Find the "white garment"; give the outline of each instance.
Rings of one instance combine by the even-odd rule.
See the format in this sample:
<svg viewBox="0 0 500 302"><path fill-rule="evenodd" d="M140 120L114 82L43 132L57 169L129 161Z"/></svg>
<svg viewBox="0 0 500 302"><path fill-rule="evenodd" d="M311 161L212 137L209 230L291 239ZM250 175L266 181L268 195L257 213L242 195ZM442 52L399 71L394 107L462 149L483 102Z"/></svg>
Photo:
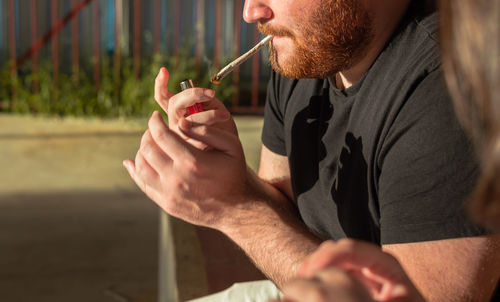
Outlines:
<svg viewBox="0 0 500 302"><path fill-rule="evenodd" d="M281 297L281 293L274 283L268 280L261 280L259 281L253 281L240 283L236 283L227 289L221 292L189 301L187 302L266 302L270 299L274 299Z"/></svg>

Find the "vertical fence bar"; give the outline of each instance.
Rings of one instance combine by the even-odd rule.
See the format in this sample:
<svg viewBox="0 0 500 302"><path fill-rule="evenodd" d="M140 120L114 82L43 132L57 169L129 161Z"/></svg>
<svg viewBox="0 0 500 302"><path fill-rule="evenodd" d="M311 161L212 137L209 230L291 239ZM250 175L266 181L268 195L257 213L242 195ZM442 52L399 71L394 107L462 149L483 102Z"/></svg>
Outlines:
<svg viewBox="0 0 500 302"><path fill-rule="evenodd" d="M140 62L141 38L140 34L141 26L140 22L141 22L141 0L134 0L133 19L134 19L133 24L133 54L134 74L138 80L140 76Z"/></svg>
<svg viewBox="0 0 500 302"><path fill-rule="evenodd" d="M201 77L201 60L203 51L203 47L204 41L203 42L204 32L204 20L205 0L197 0L197 16L196 29L197 37L196 42L195 65L197 76L197 80L199 81Z"/></svg>
<svg viewBox="0 0 500 302"><path fill-rule="evenodd" d="M214 36L215 34L214 49L214 66L216 70L219 70L220 66L220 60L221 38L221 24L222 20L221 15L222 6L221 1L223 0L216 0L215 13L215 29Z"/></svg>
<svg viewBox="0 0 500 302"><path fill-rule="evenodd" d="M15 14L15 9L14 0L9 0L9 33L10 55L11 63L14 64L16 63L17 54L16 53L16 37ZM17 70L13 68L11 69L12 91L12 97L10 101L10 108L13 108L14 103L16 99L16 94Z"/></svg>
<svg viewBox="0 0 500 302"><path fill-rule="evenodd" d="M154 13L153 11L154 17L154 53L159 53L160 49L161 34L161 0L155 0L154 5Z"/></svg>
<svg viewBox="0 0 500 302"><path fill-rule="evenodd" d="M80 67L79 60L79 31L78 16L75 16L73 21L72 22L72 47L73 71L72 69L74 82L76 83L80 82L79 81L79 71ZM78 3L78 0L72 0L72 4L75 8ZM37 0L32 0L35 1Z"/></svg>
<svg viewBox="0 0 500 302"><path fill-rule="evenodd" d="M59 32L55 32L52 38L52 50L53 68L54 68L53 72L54 84L56 85L58 84L59 72ZM59 14L58 13L58 0L52 0L51 3L51 10L52 28L56 27L58 23ZM57 94L56 92L56 96L54 101L57 100Z"/></svg>
<svg viewBox="0 0 500 302"><path fill-rule="evenodd" d="M121 79L120 71L121 67L120 60L121 45L120 36L122 25L122 12L123 14L122 0L115 0L115 22L114 27L115 34L114 63L114 71L115 89L115 93L117 100L121 99L120 91Z"/></svg>
<svg viewBox="0 0 500 302"><path fill-rule="evenodd" d="M176 59L176 66L179 62L180 48L180 42L181 44L180 37L180 25L181 21L180 19L181 9L181 5L180 0L175 0L174 5L174 55Z"/></svg>
<svg viewBox="0 0 500 302"><path fill-rule="evenodd" d="M242 10L242 0L235 0L234 13L234 58L236 58L240 55L241 49L241 32ZM232 102L232 108L237 108L239 104L240 82L240 69L238 66L233 72L233 84L235 91Z"/></svg>
<svg viewBox="0 0 500 302"><path fill-rule="evenodd" d="M93 38L94 62L94 80L96 91L99 90L100 82L100 25L100 6L99 1L93 2L93 13L94 31L93 35L94 39Z"/></svg>
<svg viewBox="0 0 500 302"><path fill-rule="evenodd" d="M251 105L252 109L256 109L258 108L259 86L259 70L260 56L260 52L258 52L258 53L254 55L253 61L252 72L252 90ZM260 36L259 32L255 26L254 28L254 44L258 43Z"/></svg>
<svg viewBox="0 0 500 302"><path fill-rule="evenodd" d="M37 26L37 11L36 0L31 0L30 4L31 26L31 44L35 44L38 39ZM36 95L38 94L38 54L36 51L32 56L32 73L33 77L32 88L33 94Z"/></svg>

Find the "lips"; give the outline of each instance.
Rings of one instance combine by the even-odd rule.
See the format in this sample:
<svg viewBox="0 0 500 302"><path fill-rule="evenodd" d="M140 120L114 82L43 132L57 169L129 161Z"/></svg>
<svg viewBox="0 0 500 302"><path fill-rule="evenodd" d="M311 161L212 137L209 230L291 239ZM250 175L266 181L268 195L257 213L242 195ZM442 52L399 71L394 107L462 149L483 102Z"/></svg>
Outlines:
<svg viewBox="0 0 500 302"><path fill-rule="evenodd" d="M289 37L283 36L274 36L272 40L272 44L275 45L280 45L284 43L285 41L286 43L286 39L289 39Z"/></svg>

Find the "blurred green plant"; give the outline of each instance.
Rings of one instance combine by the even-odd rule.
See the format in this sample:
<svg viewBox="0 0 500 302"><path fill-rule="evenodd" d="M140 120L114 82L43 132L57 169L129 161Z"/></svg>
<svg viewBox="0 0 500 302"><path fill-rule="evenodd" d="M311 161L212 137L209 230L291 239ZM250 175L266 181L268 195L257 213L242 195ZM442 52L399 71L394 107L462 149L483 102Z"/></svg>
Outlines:
<svg viewBox="0 0 500 302"><path fill-rule="evenodd" d="M231 75L219 85L210 84L210 77L216 71L203 63L198 74L195 59L191 54L192 47L184 47L178 57L170 56L154 55L150 60L142 59L141 74L138 79L134 73L132 58L122 58L120 64L121 68L118 77L114 72L113 62L109 56L103 56L101 63L99 87L97 88L88 70L81 69L77 75L74 71L70 74L59 73L57 82L54 81L53 67L49 61L40 63L37 74L32 73L28 66L18 71L18 77L12 77L9 70L8 65L0 70L0 101L1 107L0 112L25 113L32 113L46 115L69 116L129 117L141 117L148 116L154 110L160 109L154 99L154 79L163 65L170 71L169 91L176 93L180 91L179 83L186 79L193 79L196 86L211 88L216 91L216 97L228 106L231 102L235 90ZM37 83L38 93L34 93L33 83ZM85 66L94 66L92 60ZM221 64L229 62L226 58ZM11 91L15 90L15 98Z"/></svg>

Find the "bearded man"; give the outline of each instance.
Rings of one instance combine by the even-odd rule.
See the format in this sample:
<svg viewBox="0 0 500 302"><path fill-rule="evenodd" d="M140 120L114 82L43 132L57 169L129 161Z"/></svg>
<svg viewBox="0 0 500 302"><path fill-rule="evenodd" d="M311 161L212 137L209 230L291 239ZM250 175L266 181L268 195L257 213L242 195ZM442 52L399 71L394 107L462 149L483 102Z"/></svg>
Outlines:
<svg viewBox="0 0 500 302"><path fill-rule="evenodd" d="M169 127L165 125L158 112L153 114L135 160L123 162L131 176L144 192L168 213L191 223L218 229L238 244L267 276L279 286L296 275L299 264L326 239L353 238L376 243L399 260L420 291L430 301L469 301L470 292L486 298L493 290L497 279L496 267L485 263L499 263L498 239L468 221L462 205L475 184L478 169L470 143L456 120L452 105L443 83L437 40L437 16L420 0L246 0L244 10L244 20L258 24L261 32L275 36L270 43L270 60L274 70L268 87L260 168L257 175L247 168L234 124L211 90L196 87L174 95L165 90L168 72L163 68L156 81L156 99L169 114ZM185 108L197 102L202 103L206 111L184 118Z"/></svg>

